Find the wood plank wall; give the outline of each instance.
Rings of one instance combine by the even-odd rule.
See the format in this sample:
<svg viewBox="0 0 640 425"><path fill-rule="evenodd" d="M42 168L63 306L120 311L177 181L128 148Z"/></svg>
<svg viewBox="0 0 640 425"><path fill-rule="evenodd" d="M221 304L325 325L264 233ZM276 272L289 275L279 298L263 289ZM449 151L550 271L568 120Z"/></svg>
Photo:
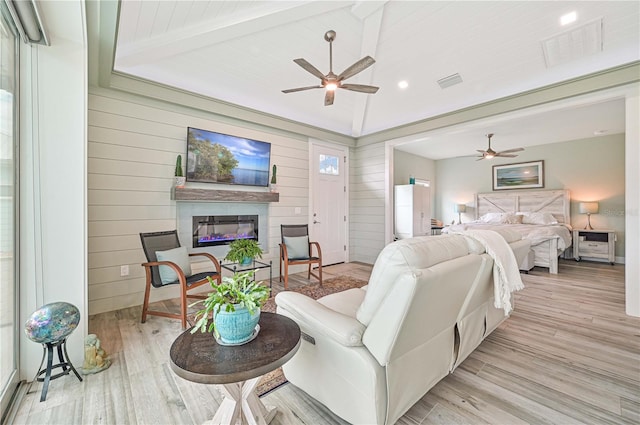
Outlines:
<svg viewBox="0 0 640 425"><path fill-rule="evenodd" d="M89 91L88 136L88 253L89 314L94 314L142 304L144 289L144 271L140 264L145 261L139 238L140 232L176 229L176 203L170 199L176 156L186 152L186 133L189 126L266 141L272 143L272 163L278 164L278 183L280 202L269 205L269 251L264 258L277 261L280 223L307 223L309 198L308 141L300 136L288 135L228 118L118 92L92 87ZM166 299L178 296L176 287L152 290L152 300ZM130 275L125 277L120 276L120 265L129 265ZM293 215L296 207L301 207L301 215ZM275 265L274 276L279 273Z"/></svg>
<svg viewBox="0 0 640 425"><path fill-rule="evenodd" d="M373 264L384 246L385 202L385 148L384 143L380 143L351 149L350 186L350 254L351 261L358 261Z"/></svg>

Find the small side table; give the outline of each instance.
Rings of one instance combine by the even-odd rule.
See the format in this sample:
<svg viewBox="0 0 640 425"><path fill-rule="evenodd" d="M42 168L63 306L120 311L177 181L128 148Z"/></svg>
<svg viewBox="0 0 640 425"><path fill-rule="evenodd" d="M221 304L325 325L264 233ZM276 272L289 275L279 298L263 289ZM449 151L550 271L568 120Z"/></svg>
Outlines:
<svg viewBox="0 0 640 425"><path fill-rule="evenodd" d="M605 259L612 265L615 263L615 246L616 236L615 231L603 229L573 229L573 253L576 261L580 261L582 257Z"/></svg>
<svg viewBox="0 0 640 425"><path fill-rule="evenodd" d="M272 289L272 263L271 259L268 263L260 261L254 259L249 265L245 265L238 263L231 263L221 264L221 267L234 273L242 272L252 270L268 268L269 270L269 288Z"/></svg>
<svg viewBox="0 0 640 425"><path fill-rule="evenodd" d="M194 382L206 384L223 384L222 392L225 397L211 423L216 424L268 424L277 413L276 408L265 406L258 397L255 390L261 376L285 364L298 350L301 340L300 328L294 321L284 316L272 313L262 312L260 319L260 332L254 340L239 346L222 346L217 343L211 333L196 332L192 335L190 329L181 334L173 343L170 350L171 368L178 376Z"/></svg>

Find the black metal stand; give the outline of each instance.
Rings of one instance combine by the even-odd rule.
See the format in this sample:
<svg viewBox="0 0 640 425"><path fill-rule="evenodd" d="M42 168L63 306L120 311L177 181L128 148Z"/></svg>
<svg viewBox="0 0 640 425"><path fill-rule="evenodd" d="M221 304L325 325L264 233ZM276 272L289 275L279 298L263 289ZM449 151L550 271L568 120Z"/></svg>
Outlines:
<svg viewBox="0 0 640 425"><path fill-rule="evenodd" d="M40 400L41 402L46 400L47 393L50 380L59 378L59 377L67 375L72 371L82 383L83 380L74 367L69 359L66 348L66 338L56 342L43 343L43 355L39 370L36 374L33 381L44 382ZM60 362L59 364L53 365L53 354L54 348L57 348L58 357ZM52 376L52 370L59 367L62 368L62 372ZM45 355L47 355L47 365L45 370L41 369L45 359ZM44 378L39 377L43 374L45 374Z"/></svg>

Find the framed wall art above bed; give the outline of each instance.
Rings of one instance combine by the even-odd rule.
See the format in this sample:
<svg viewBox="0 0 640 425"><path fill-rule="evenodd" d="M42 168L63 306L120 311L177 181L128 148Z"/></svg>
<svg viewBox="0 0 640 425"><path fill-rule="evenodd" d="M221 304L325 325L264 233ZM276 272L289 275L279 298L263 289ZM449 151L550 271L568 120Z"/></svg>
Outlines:
<svg viewBox="0 0 640 425"><path fill-rule="evenodd" d="M493 190L517 189L544 188L544 160L537 161L492 166L493 186Z"/></svg>

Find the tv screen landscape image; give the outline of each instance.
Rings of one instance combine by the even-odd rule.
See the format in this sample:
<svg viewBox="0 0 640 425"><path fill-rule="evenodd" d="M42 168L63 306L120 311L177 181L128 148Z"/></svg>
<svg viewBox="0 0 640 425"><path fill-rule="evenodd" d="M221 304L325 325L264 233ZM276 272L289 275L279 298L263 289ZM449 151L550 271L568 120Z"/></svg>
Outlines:
<svg viewBox="0 0 640 425"><path fill-rule="evenodd" d="M270 165L270 143L204 130L189 127L187 145L187 171L186 176L188 181L199 182L257 186L268 186Z"/></svg>

